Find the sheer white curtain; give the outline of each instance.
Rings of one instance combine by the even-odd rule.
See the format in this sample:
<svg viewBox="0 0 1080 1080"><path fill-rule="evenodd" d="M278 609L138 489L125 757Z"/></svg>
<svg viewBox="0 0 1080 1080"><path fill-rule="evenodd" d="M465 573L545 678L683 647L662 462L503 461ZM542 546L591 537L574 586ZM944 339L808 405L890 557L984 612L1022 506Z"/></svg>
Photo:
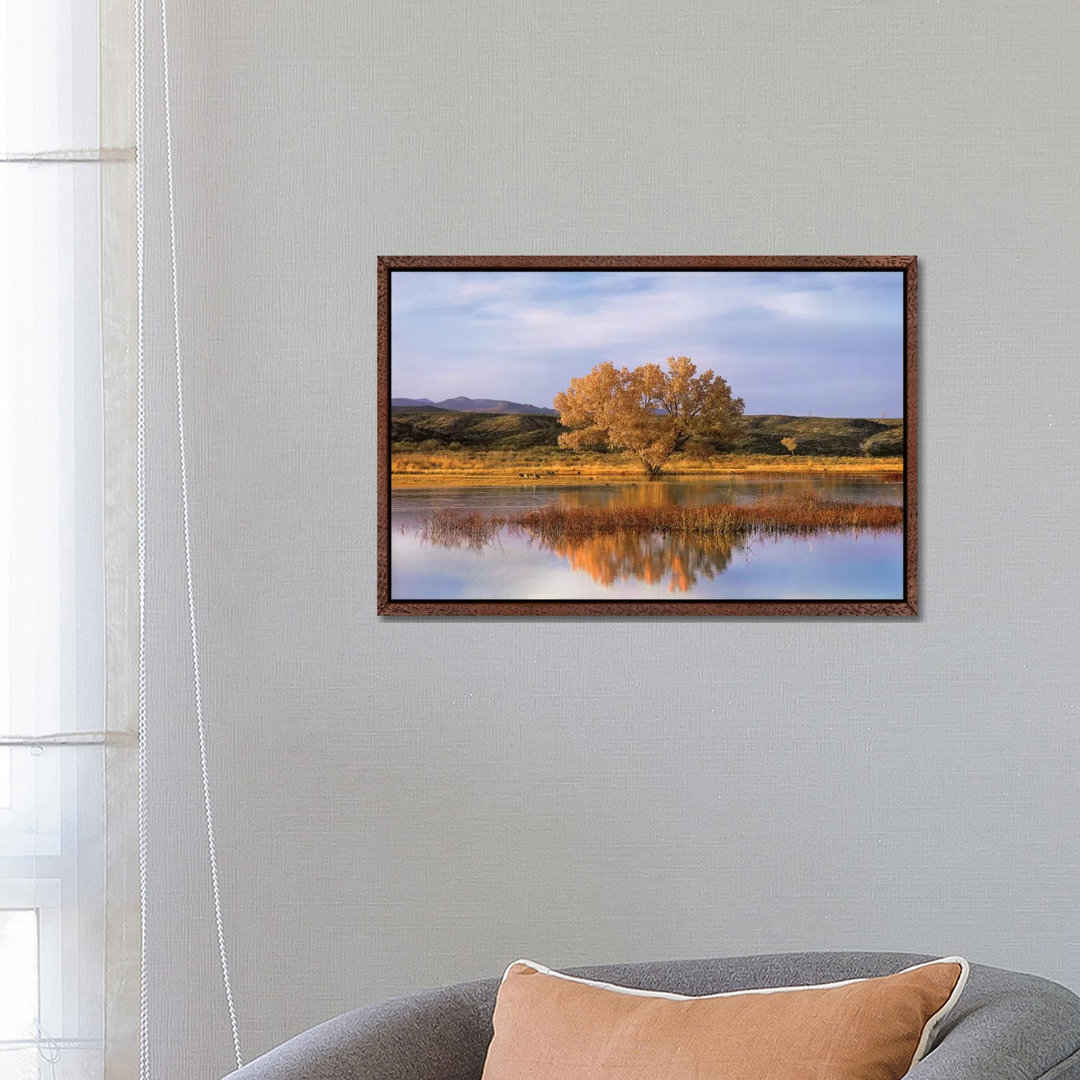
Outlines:
<svg viewBox="0 0 1080 1080"><path fill-rule="evenodd" d="M106 904L111 888L120 912L130 907L127 856L106 847L106 764L118 780L130 766L125 737L106 730L130 728L123 706L106 718L107 591L116 593L129 568L122 544L106 540L106 407L123 401L126 307L123 229L126 163L122 144L102 154L103 128L119 129L109 112L102 113L103 93L121 81L100 69L101 50L124 22L108 12L109 0L6 0L0 18L4 62L0 111L0 345L4 361L0 384L0 710L0 957L0 1080L105 1076L107 985L131 970L125 933L107 951ZM111 617L112 651L128 651L124 610ZM121 473L133 431L111 447ZM130 799L113 802L115 826L122 831ZM123 703L121 687L107 696ZM103 286L113 294L103 309Z"/></svg>

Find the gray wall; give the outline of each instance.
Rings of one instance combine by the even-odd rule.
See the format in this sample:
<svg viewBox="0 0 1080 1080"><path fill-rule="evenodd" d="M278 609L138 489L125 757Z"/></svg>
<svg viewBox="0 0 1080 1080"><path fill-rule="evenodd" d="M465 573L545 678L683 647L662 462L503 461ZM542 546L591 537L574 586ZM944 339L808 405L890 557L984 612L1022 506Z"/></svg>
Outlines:
<svg viewBox="0 0 1080 1080"><path fill-rule="evenodd" d="M552 965L791 949L866 948L951 952L1080 985L1080 865L1076 419L1080 398L1076 168L1079 8L1070 2L640 2L193 2L173 5L173 81L196 581L223 893L242 1036L249 1056L339 1010L418 987L497 973L522 954ZM916 620L382 621L375 612L375 260L378 253L916 253L921 259L921 617ZM153 810L154 1034L159 1075L214 1077L230 1060L213 940L187 668L165 306L158 279L151 308L159 373L151 385ZM151 257L165 255L159 211L152 224Z"/></svg>

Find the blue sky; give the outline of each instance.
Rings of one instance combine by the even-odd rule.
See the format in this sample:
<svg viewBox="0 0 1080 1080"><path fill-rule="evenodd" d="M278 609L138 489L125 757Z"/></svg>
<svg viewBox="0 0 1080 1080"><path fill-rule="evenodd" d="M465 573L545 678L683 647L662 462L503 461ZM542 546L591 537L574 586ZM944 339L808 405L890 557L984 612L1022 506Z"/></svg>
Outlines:
<svg viewBox="0 0 1080 1080"><path fill-rule="evenodd" d="M712 368L745 400L747 413L861 417L902 416L903 342L903 277L901 272L673 271L394 271L391 276L391 391L393 397L427 397L435 401L460 395L550 406L554 395L602 360L630 368L674 355L690 356L701 370Z"/></svg>

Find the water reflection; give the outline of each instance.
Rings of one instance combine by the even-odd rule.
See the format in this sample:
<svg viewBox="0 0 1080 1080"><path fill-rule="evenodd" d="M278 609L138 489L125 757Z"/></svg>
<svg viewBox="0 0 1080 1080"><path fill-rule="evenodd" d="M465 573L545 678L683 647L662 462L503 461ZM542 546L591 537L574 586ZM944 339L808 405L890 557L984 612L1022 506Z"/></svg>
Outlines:
<svg viewBox="0 0 1080 1080"><path fill-rule="evenodd" d="M902 534L863 532L756 540L707 535L678 536L640 531L602 532L585 537L543 537L508 523L523 512L554 503L570 507L655 507L753 503L760 499L811 491L832 502L875 502L902 506L902 482L855 476L780 477L759 475L649 482L625 481L580 485L410 489L392 492L392 596L403 599L538 599L598 597L643 598L659 593L682 598L818 598L889 599L902 595ZM479 545L445 546L422 540L416 527L440 510L504 519Z"/></svg>
<svg viewBox="0 0 1080 1080"><path fill-rule="evenodd" d="M903 499L902 480L885 480L838 474L824 474L814 477L749 475L707 479L652 482L616 482L594 485L548 489L545 498L542 489L538 489L538 502L551 501L553 494L557 501L569 505L593 506L617 503L634 506L703 505L719 502L747 504L763 499L810 493L832 502L881 502L899 505Z"/></svg>
<svg viewBox="0 0 1080 1080"><path fill-rule="evenodd" d="M656 586L668 575L668 592L679 593L690 591L701 578L712 579L724 571L731 561L736 546L732 541L715 537L677 538L648 534L616 533L596 536L581 540L541 541L534 537L534 543L566 559L574 572L586 573L600 586L610 588L618 583L634 580Z"/></svg>

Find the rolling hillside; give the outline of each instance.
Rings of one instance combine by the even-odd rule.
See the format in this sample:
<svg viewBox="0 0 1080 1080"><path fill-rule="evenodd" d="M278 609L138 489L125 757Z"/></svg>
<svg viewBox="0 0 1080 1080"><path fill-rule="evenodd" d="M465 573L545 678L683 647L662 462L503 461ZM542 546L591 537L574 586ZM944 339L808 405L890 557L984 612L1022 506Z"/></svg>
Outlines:
<svg viewBox="0 0 1080 1080"><path fill-rule="evenodd" d="M903 425L900 419L872 419L760 415L743 417L742 432L730 440L723 449L733 453L783 454L788 452L780 442L787 437L796 439L795 455L830 456L857 456L867 452L870 456L900 456L903 452Z"/></svg>
<svg viewBox="0 0 1080 1080"><path fill-rule="evenodd" d="M561 427L556 416L510 413L465 412L419 406L394 406L391 411L391 448L400 451L450 449L524 450L534 448L555 448ZM797 441L795 456L901 456L903 430L901 420L762 415L742 417L741 432L716 451L747 454L788 454L780 441L787 436Z"/></svg>
<svg viewBox="0 0 1080 1080"><path fill-rule="evenodd" d="M561 427L556 416L511 413L503 414L452 411L443 409L428 410L408 407L393 407L391 413L391 441L393 449L468 449L517 450L556 446Z"/></svg>

